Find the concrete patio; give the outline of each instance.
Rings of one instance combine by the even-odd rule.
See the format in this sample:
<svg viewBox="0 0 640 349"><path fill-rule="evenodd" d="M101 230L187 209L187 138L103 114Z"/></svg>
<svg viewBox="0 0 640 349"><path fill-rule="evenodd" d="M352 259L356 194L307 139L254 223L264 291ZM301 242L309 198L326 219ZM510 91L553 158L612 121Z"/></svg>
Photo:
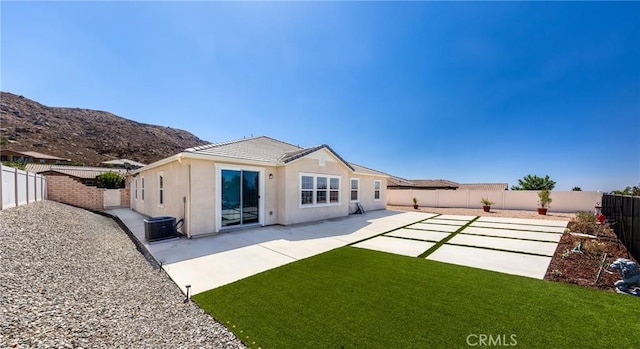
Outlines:
<svg viewBox="0 0 640 349"><path fill-rule="evenodd" d="M118 217L132 232L162 266L175 283L186 293L185 285L191 285L191 294L195 294L227 284L270 269L375 236L384 232L397 229L434 216L434 214L382 210L369 212L365 215L352 215L347 217L289 226L273 226L250 228L220 233L212 236L189 239L182 238L161 242L149 243L145 240L144 229L144 216L129 209L114 209L106 212Z"/></svg>
<svg viewBox="0 0 640 349"><path fill-rule="evenodd" d="M421 255L437 243L448 238L447 242L425 257L426 259L529 277L543 279L561 236L568 222L563 221L489 217L481 217L472 222L474 216L440 215L376 237L352 246L416 257Z"/></svg>
<svg viewBox="0 0 640 349"><path fill-rule="evenodd" d="M186 285L191 285L191 295L231 283L276 267L347 245L417 258L446 238L447 242L425 257L430 260L542 279L547 269L567 222L529 219L488 218L482 217L465 226L477 217L470 216L442 215L420 212L406 212L385 210L369 212L365 215L353 215L341 218L288 226L277 225L233 230L206 237L187 239L183 237L161 242L149 243L144 239L144 216L128 209L114 209L106 212L120 218L180 288L186 293Z"/></svg>

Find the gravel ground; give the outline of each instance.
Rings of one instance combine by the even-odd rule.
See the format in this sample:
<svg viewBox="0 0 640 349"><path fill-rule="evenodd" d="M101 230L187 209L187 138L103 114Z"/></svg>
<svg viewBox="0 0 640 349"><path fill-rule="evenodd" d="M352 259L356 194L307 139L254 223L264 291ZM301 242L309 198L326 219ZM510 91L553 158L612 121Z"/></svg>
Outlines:
<svg viewBox="0 0 640 349"><path fill-rule="evenodd" d="M500 217L536 219L553 220L562 220L569 221L576 216L574 213L560 213L551 211L547 211L547 215L539 215L537 211L513 210L501 210L492 208L490 212L484 212L482 208L477 209L457 208L446 208L424 207L419 207L419 211L431 213L463 215ZM417 211L411 206L394 206L388 205L387 209L393 210L412 211Z"/></svg>
<svg viewBox="0 0 640 349"><path fill-rule="evenodd" d="M80 209L49 201L44 201L0 211L0 347L113 348L243 348L242 343L223 326L192 303L183 303L184 296L163 271L155 270L136 249L125 233L111 219Z"/></svg>

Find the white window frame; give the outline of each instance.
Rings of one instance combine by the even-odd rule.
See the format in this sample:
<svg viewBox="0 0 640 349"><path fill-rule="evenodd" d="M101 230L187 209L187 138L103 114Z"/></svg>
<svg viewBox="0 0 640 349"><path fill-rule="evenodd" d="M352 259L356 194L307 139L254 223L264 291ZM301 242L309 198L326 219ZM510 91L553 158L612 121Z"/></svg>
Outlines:
<svg viewBox="0 0 640 349"><path fill-rule="evenodd" d="M356 203L360 202L360 179L358 178L350 178L349 183L350 184L349 189L349 197L350 203ZM357 183L357 187L355 190L357 194L357 198L355 199L356 200L352 199L352 192L354 191L353 186L353 181L356 181Z"/></svg>
<svg viewBox="0 0 640 349"><path fill-rule="evenodd" d="M164 208L165 195L164 184L164 173L165 172L161 171L157 173L158 183L158 207L163 208Z"/></svg>
<svg viewBox="0 0 640 349"><path fill-rule="evenodd" d="M333 206L337 206L341 205L341 197L340 193L341 189L341 177L336 175L311 173L299 173L299 190L298 200L299 208L311 208ZM312 203L306 204L302 204L302 191L309 191L309 189L302 189L302 177L313 177L312 196ZM318 191L326 192L326 203L318 203L317 201ZM319 190L318 187L318 177L326 178L326 189ZM331 202L331 191L338 191L338 202ZM331 189L331 179L338 179L338 189Z"/></svg>
<svg viewBox="0 0 640 349"><path fill-rule="evenodd" d="M381 188L382 188L380 180L374 180L373 183L374 183L373 186L374 196L373 194L374 201L381 201L382 198L381 193L382 193ZM376 198L376 191L378 195L378 198ZM376 183L378 186L377 190L376 188Z"/></svg>
<svg viewBox="0 0 640 349"><path fill-rule="evenodd" d="M138 178L135 178L134 181L134 200L138 201Z"/></svg>
<svg viewBox="0 0 640 349"><path fill-rule="evenodd" d="M143 175L141 178L141 201L144 202L145 198L145 179Z"/></svg>

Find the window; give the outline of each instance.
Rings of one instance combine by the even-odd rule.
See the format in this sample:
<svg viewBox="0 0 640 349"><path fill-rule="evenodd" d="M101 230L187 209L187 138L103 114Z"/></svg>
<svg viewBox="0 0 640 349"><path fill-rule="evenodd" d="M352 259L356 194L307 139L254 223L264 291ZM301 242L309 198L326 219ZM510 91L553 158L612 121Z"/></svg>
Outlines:
<svg viewBox="0 0 640 349"><path fill-rule="evenodd" d="M339 178L330 178L330 203L339 203L339 192L340 182Z"/></svg>
<svg viewBox="0 0 640 349"><path fill-rule="evenodd" d="M304 205L313 204L314 180L314 176L301 176L301 204Z"/></svg>
<svg viewBox="0 0 640 349"><path fill-rule="evenodd" d="M144 177L142 177L141 180L141 200L144 201L145 195L144 196L145 192L145 184Z"/></svg>
<svg viewBox="0 0 640 349"><path fill-rule="evenodd" d="M374 180L374 199L375 201L379 201L381 198L381 181L379 180Z"/></svg>
<svg viewBox="0 0 640 349"><path fill-rule="evenodd" d="M137 177L134 181L134 199L137 200L138 198L138 181Z"/></svg>
<svg viewBox="0 0 640 349"><path fill-rule="evenodd" d="M350 201L353 202L359 202L359 179L353 177L350 181L351 186L350 189Z"/></svg>
<svg viewBox="0 0 640 349"><path fill-rule="evenodd" d="M328 199L328 195L327 177L317 177L316 182L317 180L317 184L316 186L317 192L316 203L319 204L326 204Z"/></svg>
<svg viewBox="0 0 640 349"><path fill-rule="evenodd" d="M164 204L164 189L163 176L163 172L159 172L161 173L158 173L158 178L159 200L159 205L161 208Z"/></svg>
<svg viewBox="0 0 640 349"><path fill-rule="evenodd" d="M304 174L300 176L300 188L301 193L300 198L300 205L306 207L313 206L340 205L340 177L324 175Z"/></svg>

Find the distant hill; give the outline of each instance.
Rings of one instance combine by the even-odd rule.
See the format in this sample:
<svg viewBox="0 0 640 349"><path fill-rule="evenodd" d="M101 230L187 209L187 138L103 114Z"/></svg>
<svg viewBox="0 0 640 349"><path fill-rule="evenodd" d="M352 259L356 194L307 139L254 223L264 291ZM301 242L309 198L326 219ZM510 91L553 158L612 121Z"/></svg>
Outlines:
<svg viewBox="0 0 640 349"><path fill-rule="evenodd" d="M187 148L209 143L184 130L140 123L107 112L76 108L48 107L29 99L6 92L0 92L0 132L2 149L23 150L30 150L70 159L77 162L83 162L87 165L98 165L101 161L124 158L148 164L177 153Z"/></svg>

